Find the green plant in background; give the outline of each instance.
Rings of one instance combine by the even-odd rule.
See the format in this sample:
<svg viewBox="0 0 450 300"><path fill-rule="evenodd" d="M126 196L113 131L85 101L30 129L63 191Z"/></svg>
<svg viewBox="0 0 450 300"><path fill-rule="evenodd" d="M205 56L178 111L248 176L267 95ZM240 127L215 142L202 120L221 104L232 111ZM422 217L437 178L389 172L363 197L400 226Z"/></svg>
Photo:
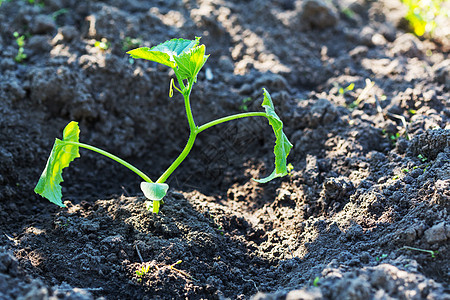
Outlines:
<svg viewBox="0 0 450 300"><path fill-rule="evenodd" d="M382 255L378 257L379 256L375 257L375 260L378 262L382 260L383 259L387 258L389 256L386 254L382 254Z"/></svg>
<svg viewBox="0 0 450 300"><path fill-rule="evenodd" d="M62 140L56 139L45 168L35 188L35 192L61 207L65 207L61 199L62 195L60 183L63 181L62 170L69 165L71 161L80 156L79 147L84 148L106 156L125 166L137 174L144 180L140 186L147 199L147 209L153 208L153 213L158 213L162 200L166 194L169 186L165 183L169 177L185 159L191 150L198 134L216 125L233 120L249 117L263 117L267 118L275 133L276 141L274 149L275 159L275 169L270 175L262 179L255 179L256 182L265 183L275 178L285 176L288 172L286 160L292 146L283 131L283 123L275 112L272 100L267 90L263 89L264 98L262 104L266 112L247 112L220 118L199 126L195 123L190 103L190 97L192 89L197 80L197 75L210 56L205 54L205 45L199 45L199 37L194 40L178 39L169 40L150 49L146 47L139 48L126 52L136 59L144 59L163 64L173 69L178 83L178 88L172 79L170 83L170 90L169 95L173 96L174 89L183 95L186 114L190 130L190 134L185 148L176 159L160 177L154 182L144 173L132 165L112 154L90 145L79 143L79 128L77 122L72 121L65 127Z"/></svg>
<svg viewBox="0 0 450 300"><path fill-rule="evenodd" d="M142 39L138 38L125 37L125 38L122 42L122 50L124 51L128 51L131 49L138 47L143 43Z"/></svg>
<svg viewBox="0 0 450 300"><path fill-rule="evenodd" d="M434 30L437 26L436 19L438 16L449 17L449 12L444 6L446 0L401 0L407 6L408 10L405 18L409 23L414 33L418 36L423 36L424 34L428 34L432 35Z"/></svg>
<svg viewBox="0 0 450 300"><path fill-rule="evenodd" d="M242 100L242 104L239 107L240 110L244 111L248 111L248 105L252 100L252 98L251 97L247 97Z"/></svg>
<svg viewBox="0 0 450 300"><path fill-rule="evenodd" d="M439 251L428 250L426 249L422 249L414 247L407 246L403 246L401 249L413 251L416 251L428 253L430 254L432 258L435 258L439 253Z"/></svg>
<svg viewBox="0 0 450 300"><path fill-rule="evenodd" d="M344 96L346 92L351 91L354 89L355 85L354 83L350 83L346 88L340 87L339 87L338 91L340 95Z"/></svg>
<svg viewBox="0 0 450 300"><path fill-rule="evenodd" d="M56 21L59 16L63 15L68 13L70 11L66 8L61 8L63 9L60 9L52 13L52 19Z"/></svg>
<svg viewBox="0 0 450 300"><path fill-rule="evenodd" d="M316 276L314 280L313 281L313 285L314 287L318 287L319 286L320 278L321 277Z"/></svg>
<svg viewBox="0 0 450 300"><path fill-rule="evenodd" d="M34 5L36 5L40 7L45 7L45 3L43 1L37 0L23 0L29 4Z"/></svg>
<svg viewBox="0 0 450 300"><path fill-rule="evenodd" d="M25 37L26 39L25 35L21 35L17 32L14 32L13 35L15 37L17 46L18 46L18 51L14 59L15 61L20 63L24 61L27 57L28 56L24 53Z"/></svg>

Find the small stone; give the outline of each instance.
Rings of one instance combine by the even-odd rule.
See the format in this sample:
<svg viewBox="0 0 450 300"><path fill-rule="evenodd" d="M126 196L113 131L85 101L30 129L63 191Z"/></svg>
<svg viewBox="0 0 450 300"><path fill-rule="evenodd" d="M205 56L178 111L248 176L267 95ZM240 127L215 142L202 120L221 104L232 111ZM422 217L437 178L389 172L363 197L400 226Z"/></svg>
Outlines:
<svg viewBox="0 0 450 300"><path fill-rule="evenodd" d="M301 13L300 18L302 22L309 26L313 28L317 28L322 29L335 26L337 24L338 20L337 14L333 7L329 6L325 1L319 0L309 0L304 2Z"/></svg>
<svg viewBox="0 0 450 300"><path fill-rule="evenodd" d="M53 32L56 28L56 25L54 21L51 16L45 15L39 15L34 19L34 23L32 27L32 33L35 34L44 34Z"/></svg>
<svg viewBox="0 0 450 300"><path fill-rule="evenodd" d="M285 299L288 300L310 300L323 299L323 296L319 288L314 288L307 291L305 290L295 290L291 291L287 294Z"/></svg>
<svg viewBox="0 0 450 300"><path fill-rule="evenodd" d="M52 47L49 43L48 37L40 35L35 35L31 37L30 37L26 45L27 47L35 52L39 52L43 53L48 52L52 49Z"/></svg>
<svg viewBox="0 0 450 300"><path fill-rule="evenodd" d="M430 244L432 244L442 242L446 240L447 236L445 222L438 223L440 224L435 225L424 232L424 234L426 241Z"/></svg>
<svg viewBox="0 0 450 300"><path fill-rule="evenodd" d="M60 28L60 31L65 40L70 42L72 40L80 34L74 26L71 26L67 25L69 26L64 26Z"/></svg>

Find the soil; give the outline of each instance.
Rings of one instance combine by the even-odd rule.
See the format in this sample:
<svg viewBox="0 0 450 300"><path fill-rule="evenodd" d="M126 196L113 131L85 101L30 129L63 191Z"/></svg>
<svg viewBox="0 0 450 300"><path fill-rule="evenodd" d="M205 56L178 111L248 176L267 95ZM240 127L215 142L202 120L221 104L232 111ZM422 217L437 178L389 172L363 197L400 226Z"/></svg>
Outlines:
<svg viewBox="0 0 450 300"><path fill-rule="evenodd" d="M41 1L3 1L0 7L0 289L0 299L420 299L450 299L450 100L449 19L444 19L431 38L414 37L404 20L405 8L397 1L340 0L326 1L317 0L229 1L222 0L106 1L45 0ZM261 111L262 86L270 92L286 133L294 146L288 159L294 168L288 176L262 185L251 180L268 174L273 168L273 133L267 121L255 118L231 122L201 133L189 157L169 179L170 190L158 215L148 212L139 186L140 180L134 173L87 150L64 171L63 199L68 208L59 208L32 192L54 142L69 121L78 120L81 130L80 141L108 150L157 178L180 153L189 135L182 97L167 98L171 73L167 68L144 60L130 60L125 51L140 46L153 46L174 37L191 38L201 36L210 56L193 91L191 103L197 124L242 111ZM24 61L15 61L18 49L13 32L25 35ZM102 49L94 44L103 39L107 46Z"/></svg>

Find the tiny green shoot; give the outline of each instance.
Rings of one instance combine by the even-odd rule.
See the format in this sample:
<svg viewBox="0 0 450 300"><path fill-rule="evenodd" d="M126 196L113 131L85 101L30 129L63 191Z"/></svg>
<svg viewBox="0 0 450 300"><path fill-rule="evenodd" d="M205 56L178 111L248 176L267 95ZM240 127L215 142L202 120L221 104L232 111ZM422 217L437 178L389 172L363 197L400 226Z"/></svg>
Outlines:
<svg viewBox="0 0 450 300"><path fill-rule="evenodd" d="M428 253L430 254L432 258L435 258L438 253L439 255L439 252L437 251L422 249L408 246L404 246L400 249L415 251L418 251Z"/></svg>
<svg viewBox="0 0 450 300"><path fill-rule="evenodd" d="M141 269L136 270L136 274L139 278L136 280L139 282L141 282L143 277L147 274L148 274L152 265L148 263L141 267Z"/></svg>
<svg viewBox="0 0 450 300"><path fill-rule="evenodd" d="M21 35L17 32L14 32L13 35L15 37L17 46L18 46L18 51L14 59L16 62L21 63L27 58L27 55L24 53L25 37L26 39L25 35Z"/></svg>
<svg viewBox="0 0 450 300"><path fill-rule="evenodd" d="M313 286L316 287L318 287L320 281L320 277L316 276L313 282Z"/></svg>
<svg viewBox="0 0 450 300"><path fill-rule="evenodd" d="M421 154L419 154L418 153L417 158L421 160L422 163L423 161L423 163L427 161L427 158Z"/></svg>
<svg viewBox="0 0 450 300"><path fill-rule="evenodd" d="M293 175L292 172L294 170L294 166L290 163L287 165L287 170L289 178L290 177Z"/></svg>
<svg viewBox="0 0 450 300"><path fill-rule="evenodd" d="M244 111L248 111L248 105L252 100L252 98L251 97L247 97L242 100L242 104L239 107L240 110Z"/></svg>
<svg viewBox="0 0 450 300"><path fill-rule="evenodd" d="M340 87L339 87L338 91L340 95L346 95L344 94L348 92L348 91L352 91L354 89L355 85L354 83L350 83L346 88Z"/></svg>
<svg viewBox="0 0 450 300"><path fill-rule="evenodd" d="M103 38L99 41L95 41L94 46L99 49L104 51L108 50L110 46L110 42L107 42L109 41L105 38Z"/></svg>
<svg viewBox="0 0 450 300"><path fill-rule="evenodd" d="M65 14L69 12L70 11L66 8L61 8L63 9L60 9L52 13L52 19L56 21L58 17Z"/></svg>
<svg viewBox="0 0 450 300"><path fill-rule="evenodd" d="M376 83L368 78L365 79L365 84L366 84L363 90L357 98L357 99L348 105L349 109L353 109L357 107L366 97L369 91L372 89L375 84Z"/></svg>
<svg viewBox="0 0 450 300"><path fill-rule="evenodd" d="M259 183L265 183L288 174L287 159L292 146L283 130L283 123L275 111L271 96L267 90L263 88L263 97L262 106L266 112L245 112L224 117L211 121L200 126L195 123L190 103L190 96L194 85L197 81L197 75L210 56L205 54L206 49L205 45L199 45L199 37L194 40L176 39L169 40L150 49L146 47L138 48L127 52L133 59L145 59L165 65L173 69L178 84L178 88L172 78L169 88L169 97L173 96L175 90L183 96L186 114L190 132L185 148L161 176L155 181L151 180L144 172L120 158L108 152L93 146L79 142L79 131L78 122L72 121L64 128L62 140L56 139L45 168L35 188L35 192L46 198L53 203L63 207L61 185L62 179L62 170L67 167L76 158L80 157L79 148L87 149L103 155L127 167L143 179L140 186L143 193L148 200L146 204L148 209L157 214L169 187L166 182L170 176L186 158L190 152L198 134L214 126L234 120L250 117L266 117L274 132L276 140L274 149L275 159L275 167L272 173L263 179L253 179Z"/></svg>
<svg viewBox="0 0 450 300"><path fill-rule="evenodd" d="M134 48L138 47L143 43L142 39L138 38L125 37L123 41L122 42L122 50L124 51L128 51Z"/></svg>
<svg viewBox="0 0 450 300"><path fill-rule="evenodd" d="M377 257L375 258L377 262L378 262L387 257L389 256L387 254L383 254L379 257Z"/></svg>

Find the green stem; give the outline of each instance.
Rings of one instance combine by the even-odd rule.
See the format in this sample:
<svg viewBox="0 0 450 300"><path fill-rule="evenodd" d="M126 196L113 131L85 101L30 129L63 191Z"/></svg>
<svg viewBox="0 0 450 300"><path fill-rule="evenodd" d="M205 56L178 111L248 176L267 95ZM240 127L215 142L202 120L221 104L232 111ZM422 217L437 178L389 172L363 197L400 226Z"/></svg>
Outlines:
<svg viewBox="0 0 450 300"><path fill-rule="evenodd" d="M188 141L185 147L178 157L169 167L160 177L156 182L159 183L164 183L167 179L174 171L184 160L187 156L192 148L194 144L197 134L195 131L191 131Z"/></svg>
<svg viewBox="0 0 450 300"><path fill-rule="evenodd" d="M186 111L188 121L191 133L191 134L197 130L197 127L195 123L191 109L190 102L190 96L194 82L193 83L193 79L189 79L188 82L189 86L188 84L187 91L184 93L183 93Z"/></svg>
<svg viewBox="0 0 450 300"><path fill-rule="evenodd" d="M189 153L193 146L198 132L198 129L195 123L190 105L190 96L194 82L193 78L188 80L188 85L189 86L185 87L183 81L177 76L179 84L182 89L185 105L187 118L189 123L190 133L188 141L185 147L178 157L160 177L156 182L159 183L164 183L167 179L181 163L182 163Z"/></svg>
<svg viewBox="0 0 450 300"><path fill-rule="evenodd" d="M152 183L153 181L144 173L129 163L118 157L106 151L90 145L82 143L70 141L64 141L64 143L77 146L80 147L96 152L105 156L123 165L128 168L132 171L134 172L146 181Z"/></svg>
<svg viewBox="0 0 450 300"><path fill-rule="evenodd" d="M247 113L242 113L229 116L218 119L207 123L199 127L198 128L197 133L199 133L209 128L222 123L233 120L248 117L258 116L267 117L267 114L263 112L249 112Z"/></svg>

